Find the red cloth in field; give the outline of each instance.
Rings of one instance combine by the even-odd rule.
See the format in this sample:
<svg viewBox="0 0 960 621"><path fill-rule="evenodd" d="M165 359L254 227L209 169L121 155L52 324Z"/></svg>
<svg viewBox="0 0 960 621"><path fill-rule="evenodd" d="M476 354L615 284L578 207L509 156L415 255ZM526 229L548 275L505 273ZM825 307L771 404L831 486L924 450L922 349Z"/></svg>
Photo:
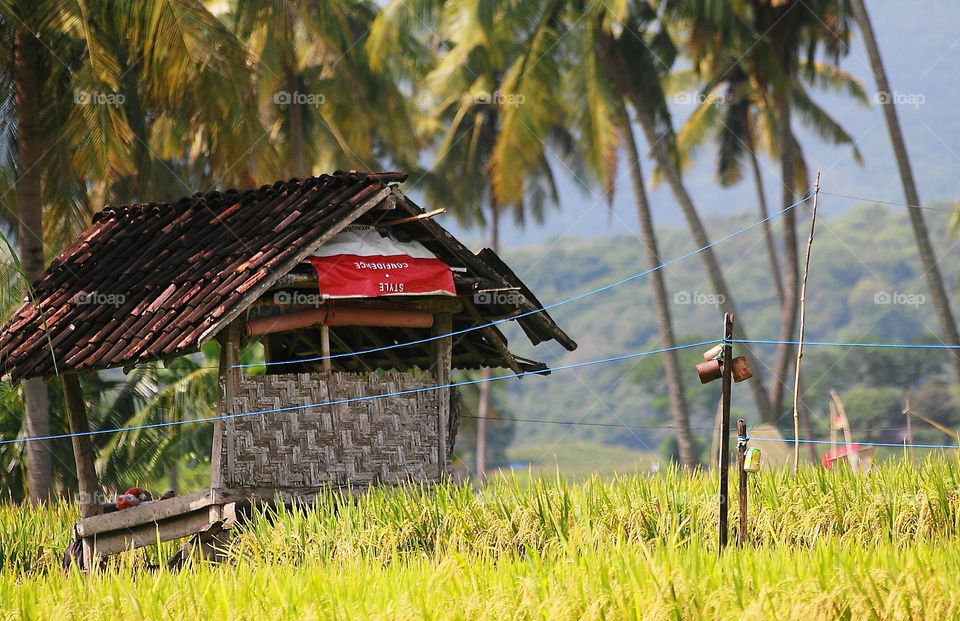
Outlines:
<svg viewBox="0 0 960 621"><path fill-rule="evenodd" d="M822 456L822 464L827 469L832 469L835 464L836 460L849 454L859 452L861 448L859 444L851 443L842 446L836 449L826 451Z"/></svg>
<svg viewBox="0 0 960 621"><path fill-rule="evenodd" d="M363 298L404 295L457 295L450 268L417 241L401 242L389 236L383 236L373 227L362 225L352 225L323 245L310 260L318 275L319 291L323 298Z"/></svg>

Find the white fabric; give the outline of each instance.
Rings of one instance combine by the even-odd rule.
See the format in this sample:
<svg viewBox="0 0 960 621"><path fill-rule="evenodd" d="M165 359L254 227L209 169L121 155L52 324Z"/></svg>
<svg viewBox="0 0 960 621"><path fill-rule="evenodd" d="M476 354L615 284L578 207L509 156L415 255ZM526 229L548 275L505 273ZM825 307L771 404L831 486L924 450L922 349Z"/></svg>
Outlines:
<svg viewBox="0 0 960 621"><path fill-rule="evenodd" d="M400 242L389 236L382 237L373 226L366 225L349 225L317 250L313 256L328 257L345 254L363 256L383 256L406 255L412 258L429 259L436 259L436 256L420 243L414 240L407 242Z"/></svg>

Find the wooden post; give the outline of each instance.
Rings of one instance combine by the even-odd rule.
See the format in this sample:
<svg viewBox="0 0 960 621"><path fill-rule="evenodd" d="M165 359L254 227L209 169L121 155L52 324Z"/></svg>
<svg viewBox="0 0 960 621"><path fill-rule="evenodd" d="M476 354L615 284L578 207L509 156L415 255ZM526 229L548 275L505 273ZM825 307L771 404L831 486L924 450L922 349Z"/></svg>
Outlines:
<svg viewBox="0 0 960 621"><path fill-rule="evenodd" d="M443 480L448 473L447 457L449 452L448 442L449 432L448 428L450 413L451 391L449 387L439 388L437 392L438 402L438 480ZM438 386L445 386L449 384L452 364L452 335L433 340L434 376ZM432 331L434 336L449 335L452 331L452 313L436 313Z"/></svg>
<svg viewBox="0 0 960 621"><path fill-rule="evenodd" d="M794 473L799 469L799 446L800 442L799 415L800 375L804 344L805 322L805 304L808 275L816 222L820 173L818 172L815 183L810 230L806 250L799 303L799 338L795 366L795 380L793 390L794 438Z"/></svg>
<svg viewBox="0 0 960 621"><path fill-rule="evenodd" d="M332 373L332 362L330 357L331 353L330 346L330 329L328 325L321 325L320 329L321 339L321 344L322 366L324 373Z"/></svg>
<svg viewBox="0 0 960 621"><path fill-rule="evenodd" d="M739 518L738 545L742 547L746 543L747 537L747 496L748 492L747 481L747 474L744 469L745 463L745 457L748 439L745 421L740 418L737 423L737 435L738 439L737 452L738 456L737 463L739 490Z"/></svg>
<svg viewBox="0 0 960 621"><path fill-rule="evenodd" d="M227 415L234 414L234 403L242 372L237 366L239 362L240 340L244 325L241 318L227 326L218 336L220 343L219 382L221 389L219 415ZM233 483L235 468L235 457L234 418L222 418L215 422L213 443L211 487L216 488L228 487ZM222 463L225 451L226 463Z"/></svg>
<svg viewBox="0 0 960 621"><path fill-rule="evenodd" d="M82 519L99 513L99 504L96 499L99 487L95 464L95 454L90 437L88 420L79 379L76 373L69 372L60 375L69 425L74 455L77 473L79 492L79 502Z"/></svg>
<svg viewBox="0 0 960 621"><path fill-rule="evenodd" d="M729 452L731 392L732 382L732 345L734 318L732 314L726 313L724 317L724 332L722 368L721 423L720 427L719 496L719 520L718 547L721 552L727 544L728 534L728 491L729 487L728 474L730 456Z"/></svg>

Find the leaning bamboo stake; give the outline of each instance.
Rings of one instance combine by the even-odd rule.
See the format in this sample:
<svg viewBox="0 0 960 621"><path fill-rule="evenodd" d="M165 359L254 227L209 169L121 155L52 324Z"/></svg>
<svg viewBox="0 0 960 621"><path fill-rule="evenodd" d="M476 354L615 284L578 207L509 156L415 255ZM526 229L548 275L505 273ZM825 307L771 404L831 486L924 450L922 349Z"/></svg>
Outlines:
<svg viewBox="0 0 960 621"><path fill-rule="evenodd" d="M807 244L799 304L799 333L798 346L795 367L795 378L793 392L794 438L794 472L796 473L799 467L799 401L801 362L803 354L805 323L805 302L810 260L814 236L818 202L820 173L818 171L814 188L814 195L810 231Z"/></svg>

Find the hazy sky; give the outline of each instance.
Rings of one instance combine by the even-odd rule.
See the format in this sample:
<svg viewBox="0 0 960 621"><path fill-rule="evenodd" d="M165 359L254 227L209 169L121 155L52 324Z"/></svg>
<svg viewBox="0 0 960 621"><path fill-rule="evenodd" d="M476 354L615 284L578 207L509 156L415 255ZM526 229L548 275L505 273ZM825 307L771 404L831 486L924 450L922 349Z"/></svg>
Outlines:
<svg viewBox="0 0 960 621"><path fill-rule="evenodd" d="M960 17L955 0L934 0L905 3L889 0L870 0L868 5L894 91L900 96L899 112L923 202L960 200L956 179L960 170L960 123L956 111L958 100L957 74L960 69ZM846 98L818 93L816 97L856 140L865 160L863 167L856 165L848 149L826 146L803 128L799 131L811 171L821 170L823 190L884 200L903 201L902 191L879 106L864 107ZM581 192L562 163L557 164L563 196L559 209L549 211L546 224L529 226L524 230L508 222L504 228L504 246L543 241L556 235L596 236L636 229L637 223L626 168L622 166L613 210L609 210L602 196ZM713 152L708 144L685 179L702 214L730 211L756 210L756 201L750 180L727 191L715 182ZM862 42L857 35L842 68L860 78L871 95L876 91ZM651 194L657 224L683 225L683 219L667 187L661 187ZM779 204L779 177L776 163L764 162L766 188L771 206ZM850 207L852 201L824 197L820 205L826 215ZM694 104L674 104L674 123L678 127L694 108ZM462 231L446 216L441 223L480 243L482 237L480 230ZM927 211L934 227L947 215ZM645 172L649 176L653 164L645 160Z"/></svg>

